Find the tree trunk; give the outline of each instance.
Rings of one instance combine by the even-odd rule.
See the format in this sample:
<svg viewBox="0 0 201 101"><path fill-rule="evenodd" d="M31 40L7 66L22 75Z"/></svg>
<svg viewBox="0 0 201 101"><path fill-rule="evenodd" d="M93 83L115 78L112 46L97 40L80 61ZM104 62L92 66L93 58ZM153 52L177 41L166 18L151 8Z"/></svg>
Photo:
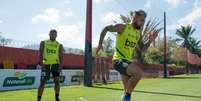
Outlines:
<svg viewBox="0 0 201 101"><path fill-rule="evenodd" d="M186 74L189 75L190 75L189 63L187 61L186 66Z"/></svg>
<svg viewBox="0 0 201 101"><path fill-rule="evenodd" d="M186 47L186 75L190 75L189 65L188 60L188 49Z"/></svg>

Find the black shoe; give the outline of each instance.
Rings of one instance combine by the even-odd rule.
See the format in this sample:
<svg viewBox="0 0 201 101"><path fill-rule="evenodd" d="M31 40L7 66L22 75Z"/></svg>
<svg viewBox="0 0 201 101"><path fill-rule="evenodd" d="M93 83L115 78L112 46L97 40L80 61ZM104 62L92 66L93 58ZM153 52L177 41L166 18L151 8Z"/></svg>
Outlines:
<svg viewBox="0 0 201 101"><path fill-rule="evenodd" d="M38 96L37 101L41 101L41 96Z"/></svg>
<svg viewBox="0 0 201 101"><path fill-rule="evenodd" d="M60 101L60 99L58 98L56 98L56 101Z"/></svg>

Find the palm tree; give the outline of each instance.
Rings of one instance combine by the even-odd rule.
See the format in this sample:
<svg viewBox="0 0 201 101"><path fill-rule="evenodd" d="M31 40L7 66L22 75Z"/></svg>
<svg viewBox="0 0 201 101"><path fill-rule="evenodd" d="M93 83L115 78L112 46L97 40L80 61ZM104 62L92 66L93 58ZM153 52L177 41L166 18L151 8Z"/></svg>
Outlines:
<svg viewBox="0 0 201 101"><path fill-rule="evenodd" d="M190 45L190 49L191 53L199 55L200 53L201 55L201 50L200 52L201 48L201 44L200 46L201 41L196 40L195 38L191 37L189 41Z"/></svg>
<svg viewBox="0 0 201 101"><path fill-rule="evenodd" d="M179 42L182 42L181 45L184 49L185 48L190 49L191 48L190 41L192 39L191 35L195 32L196 29L191 26L192 25L188 25L186 26L182 26L178 29L176 31L176 36L177 34L180 38L175 39Z"/></svg>
<svg viewBox="0 0 201 101"><path fill-rule="evenodd" d="M123 23L130 23L132 19L132 17L134 13L133 11L130 11L129 15L121 15L120 13L120 19L121 19ZM114 22L115 22L115 21L114 20Z"/></svg>
<svg viewBox="0 0 201 101"><path fill-rule="evenodd" d="M187 55L187 50L191 50L190 51L192 50L192 45L191 47L192 41L194 44L194 41L191 36L195 31L196 29L191 26L192 25L188 25L186 26L182 26L178 29L176 31L176 35L180 37L180 38L175 39L179 42L181 42L181 47L185 48L186 49L186 53ZM187 61L186 62L186 71L187 75L190 74L189 66L187 65L189 65Z"/></svg>

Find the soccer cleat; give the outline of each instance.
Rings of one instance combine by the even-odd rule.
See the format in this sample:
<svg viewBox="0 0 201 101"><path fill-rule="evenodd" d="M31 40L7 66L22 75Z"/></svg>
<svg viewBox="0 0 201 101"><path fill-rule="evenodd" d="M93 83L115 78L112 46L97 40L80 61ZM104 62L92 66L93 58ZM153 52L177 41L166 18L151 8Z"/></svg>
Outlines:
<svg viewBox="0 0 201 101"><path fill-rule="evenodd" d="M56 98L56 101L60 101L60 99L58 98Z"/></svg>
<svg viewBox="0 0 201 101"><path fill-rule="evenodd" d="M122 100L123 101L131 101L131 98L125 95L123 95Z"/></svg>

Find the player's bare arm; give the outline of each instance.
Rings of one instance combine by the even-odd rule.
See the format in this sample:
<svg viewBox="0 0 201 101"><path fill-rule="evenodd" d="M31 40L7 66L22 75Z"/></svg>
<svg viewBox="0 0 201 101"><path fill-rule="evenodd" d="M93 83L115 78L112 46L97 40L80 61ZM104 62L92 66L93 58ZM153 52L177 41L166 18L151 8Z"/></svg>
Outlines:
<svg viewBox="0 0 201 101"><path fill-rule="evenodd" d="M63 61L64 51L63 46L64 45L60 44L59 51L59 61L60 59L59 66L60 68L63 67Z"/></svg>
<svg viewBox="0 0 201 101"><path fill-rule="evenodd" d="M44 41L41 41L39 51L39 65L41 65L42 67L43 63L43 57L44 45Z"/></svg>
<svg viewBox="0 0 201 101"><path fill-rule="evenodd" d="M102 44L105 37L108 31L109 32L117 32L118 34L123 32L125 28L125 25L123 24L118 24L114 25L110 25L105 27L102 31L100 35L100 37L97 50L96 53L97 55L99 51L101 48L102 50Z"/></svg>

